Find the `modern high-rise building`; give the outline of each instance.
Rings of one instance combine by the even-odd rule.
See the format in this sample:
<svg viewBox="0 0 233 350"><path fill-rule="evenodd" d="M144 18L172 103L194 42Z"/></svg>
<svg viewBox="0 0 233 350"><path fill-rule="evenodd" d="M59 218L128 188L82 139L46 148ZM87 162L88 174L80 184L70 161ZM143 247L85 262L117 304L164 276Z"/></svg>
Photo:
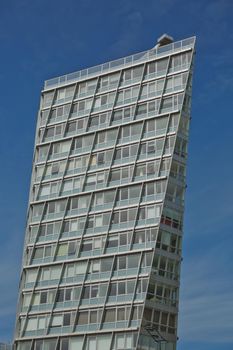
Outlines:
<svg viewBox="0 0 233 350"><path fill-rule="evenodd" d="M175 350L177 339L177 323L181 250L188 134L189 128L193 60L195 37L176 42L169 36L163 35L153 49L47 81L42 92L37 124L30 195L14 344L16 350L150 350Z"/></svg>

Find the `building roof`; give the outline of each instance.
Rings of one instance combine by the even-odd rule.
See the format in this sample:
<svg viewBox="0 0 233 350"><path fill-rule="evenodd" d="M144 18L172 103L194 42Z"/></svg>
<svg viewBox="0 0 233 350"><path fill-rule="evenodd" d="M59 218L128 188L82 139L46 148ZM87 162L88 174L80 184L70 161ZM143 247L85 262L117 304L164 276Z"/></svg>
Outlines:
<svg viewBox="0 0 233 350"><path fill-rule="evenodd" d="M104 74L130 66L139 64L139 63L156 59L167 55L173 53L179 52L183 50L194 47L196 37L194 36L180 41L174 42L170 42L169 44L157 45L153 48L149 50L138 53L115 60L95 66L81 70L68 74L51 79L45 81L44 90L48 90L53 89L57 87L84 80L103 74ZM158 39L164 43L165 38L167 41L169 35L165 34ZM169 40L173 40L170 36Z"/></svg>

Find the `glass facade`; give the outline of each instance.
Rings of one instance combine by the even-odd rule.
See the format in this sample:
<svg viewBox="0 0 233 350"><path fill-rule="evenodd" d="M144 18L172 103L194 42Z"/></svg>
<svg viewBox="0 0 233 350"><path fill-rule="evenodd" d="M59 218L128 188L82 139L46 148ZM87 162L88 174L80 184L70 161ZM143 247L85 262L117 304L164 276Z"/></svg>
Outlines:
<svg viewBox="0 0 233 350"><path fill-rule="evenodd" d="M184 201L187 148L190 114L193 60L195 37L163 46L159 45L151 50L46 82L42 93L37 125L30 195L14 345L14 350L101 350L138 349L175 350L177 339L177 323Z"/></svg>

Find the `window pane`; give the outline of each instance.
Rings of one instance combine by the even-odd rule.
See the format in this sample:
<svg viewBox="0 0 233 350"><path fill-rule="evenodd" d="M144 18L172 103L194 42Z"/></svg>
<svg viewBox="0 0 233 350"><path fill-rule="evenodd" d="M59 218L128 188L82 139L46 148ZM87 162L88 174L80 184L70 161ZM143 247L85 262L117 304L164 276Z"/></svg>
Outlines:
<svg viewBox="0 0 233 350"><path fill-rule="evenodd" d="M81 349L82 347L83 341L83 337L79 336L81 337L71 337L70 339L69 350L74 350Z"/></svg>

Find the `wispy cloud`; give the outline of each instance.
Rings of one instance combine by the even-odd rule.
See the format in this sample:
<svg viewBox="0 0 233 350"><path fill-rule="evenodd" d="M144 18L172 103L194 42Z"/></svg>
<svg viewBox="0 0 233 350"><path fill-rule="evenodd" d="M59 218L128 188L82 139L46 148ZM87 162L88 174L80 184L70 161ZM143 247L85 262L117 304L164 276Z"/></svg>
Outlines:
<svg viewBox="0 0 233 350"><path fill-rule="evenodd" d="M9 334L12 335L14 326L16 312L18 292L19 278L21 261L22 243L22 237L17 230L11 230L11 240L6 240L1 242L0 270L0 288L1 292L0 305L0 324L2 325L0 328L0 339L9 340ZM7 332L3 327L4 324ZM8 339L4 339L7 337L8 335Z"/></svg>
<svg viewBox="0 0 233 350"><path fill-rule="evenodd" d="M202 250L201 252L195 254L195 259L189 259L184 265L181 293L180 322L179 323L180 335L183 341L187 341L213 343L233 342L233 315L232 311L233 307L232 290L233 286L231 261L232 257L232 249L231 245L227 246L226 242L221 243L217 246L212 247L210 239L210 248L206 251Z"/></svg>
<svg viewBox="0 0 233 350"><path fill-rule="evenodd" d="M118 36L118 40L112 45L110 49L113 53L122 54L126 52L132 52L132 47L139 47L139 43L145 42L145 32L147 25L148 21L153 20L156 26L156 21L160 20L161 16L164 16L175 7L175 5L179 0L149 0L145 2L145 6L139 6L139 2L131 0L129 1L121 0L117 2L116 14L121 18L120 32ZM158 32L157 32L157 35L163 34ZM155 35L156 33L156 27L155 29Z"/></svg>
<svg viewBox="0 0 233 350"><path fill-rule="evenodd" d="M111 45L110 50L111 52L116 53L119 55L123 55L123 52L126 52L133 46L140 36L140 31L143 21L143 16L141 11L136 10L136 11L131 12L124 16L123 21L123 27L127 27L127 31L123 31L124 33L116 42Z"/></svg>
<svg viewBox="0 0 233 350"><path fill-rule="evenodd" d="M0 303L0 341L11 341L13 335L14 325L16 316L17 296L18 290L19 270L15 268L19 263L18 258L15 258L13 254L9 256L9 255L2 253L0 261L0 274L1 278L0 285L1 294Z"/></svg>
<svg viewBox="0 0 233 350"><path fill-rule="evenodd" d="M231 231L230 227L232 222L233 212L233 205L232 201L233 191L231 175L230 176L232 170L230 164L225 166L225 169L219 169L219 173L216 171L214 178L209 175L214 172L216 167L216 163L207 162L204 158L205 163L202 167L200 159L197 165L198 169L202 169L202 175L194 169L192 173L195 171L195 176L192 175L192 182L190 188L188 188L186 199L185 232L187 229L188 236L195 240L200 239L211 234L213 240L217 241L218 233L221 232L221 240L231 236ZM218 176L225 179L220 186ZM206 156L207 158L210 151L208 150ZM209 145L213 148L212 144Z"/></svg>

